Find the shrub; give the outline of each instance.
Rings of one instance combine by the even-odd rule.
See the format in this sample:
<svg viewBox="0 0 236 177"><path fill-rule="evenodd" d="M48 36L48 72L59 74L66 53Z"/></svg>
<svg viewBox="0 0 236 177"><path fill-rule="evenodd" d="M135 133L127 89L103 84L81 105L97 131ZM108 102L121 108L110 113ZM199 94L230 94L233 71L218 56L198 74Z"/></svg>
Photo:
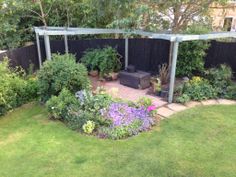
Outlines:
<svg viewBox="0 0 236 177"><path fill-rule="evenodd" d="M222 64L219 67L213 68L208 69L205 73L206 77L209 81L210 84L214 87L216 91L218 96L220 97L224 97L226 94L226 93L228 86L230 86L232 81L231 81L233 76L232 71L232 70L229 66Z"/></svg>
<svg viewBox="0 0 236 177"><path fill-rule="evenodd" d="M48 110L52 117L52 118L56 119L60 119L61 120L65 119L68 113L69 108L73 106L73 107L79 104L78 103L77 99L75 97L68 89L64 88L60 93L58 96L52 96L46 103L47 110Z"/></svg>
<svg viewBox="0 0 236 177"><path fill-rule="evenodd" d="M39 86L39 93L42 101L46 101L53 95L58 95L61 91L63 88L67 88L68 90L72 92L76 92L78 90L86 89L90 87L90 83L87 74L87 69L81 64L77 64L74 56L72 55L59 55L57 54L52 56L52 60L44 62L43 66L40 70L38 74Z"/></svg>
<svg viewBox="0 0 236 177"><path fill-rule="evenodd" d="M206 54L206 51L209 47L209 43L206 41L191 41L189 42L182 42L179 47L178 57L177 66L176 72L177 76L185 76L192 77L194 74L203 73L204 69L204 63L205 65L204 58ZM203 28L205 27L199 27L194 25L190 27L184 32L187 34L202 34L208 32L208 29Z"/></svg>
<svg viewBox="0 0 236 177"><path fill-rule="evenodd" d="M7 58L3 60L5 61L0 62L0 115L2 115L7 112L7 111L23 104L36 98L37 98L37 88L38 90L37 80L33 79L27 79L24 71L20 68L18 68L14 69L9 67L9 61Z"/></svg>
<svg viewBox="0 0 236 177"><path fill-rule="evenodd" d="M78 130L82 130L82 126L88 121L92 121L98 126L105 126L109 125L109 121L104 119L101 115L101 114L100 110L106 108L111 104L112 100L112 99L109 95L102 93L101 93L94 95L89 91L87 90L82 90L77 92L76 92L75 96L76 96L78 102L78 106L71 106L68 110L67 114L65 118L68 125L71 129Z"/></svg>
<svg viewBox="0 0 236 177"><path fill-rule="evenodd" d="M86 50L84 55L81 59L81 62L90 70L97 70L99 71L101 76L103 76L112 72L116 72L120 70L121 67L120 56L117 51L113 48L109 46L102 49L88 49L87 52Z"/></svg>
<svg viewBox="0 0 236 177"><path fill-rule="evenodd" d="M191 99L187 94L184 94L176 98L176 102L184 104L185 103L189 102Z"/></svg>
<svg viewBox="0 0 236 177"><path fill-rule="evenodd" d="M92 121L87 121L86 124L82 125L84 126L82 127L84 132L88 134L91 134L93 131L95 127L95 123Z"/></svg>
<svg viewBox="0 0 236 177"><path fill-rule="evenodd" d="M182 96L178 97L177 97L176 101L183 102L191 100L200 101L200 100L204 100L212 98L214 98L218 95L217 94L215 90L210 84L207 80L200 77L193 77L191 80L185 83L184 84L182 88Z"/></svg>
<svg viewBox="0 0 236 177"><path fill-rule="evenodd" d="M236 84L235 83L227 87L226 91L225 98L232 99L236 100Z"/></svg>

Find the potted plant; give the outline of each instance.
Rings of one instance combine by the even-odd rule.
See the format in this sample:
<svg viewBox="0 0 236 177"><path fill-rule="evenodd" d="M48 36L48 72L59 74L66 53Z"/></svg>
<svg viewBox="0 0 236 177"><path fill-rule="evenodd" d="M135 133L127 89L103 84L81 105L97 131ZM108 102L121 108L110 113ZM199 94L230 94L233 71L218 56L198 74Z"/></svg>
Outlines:
<svg viewBox="0 0 236 177"><path fill-rule="evenodd" d="M112 80L116 80L118 76L118 71L119 71L121 67L121 63L120 60L121 56L119 54L116 50L116 49L109 46L108 46L101 49L91 49L87 50L81 60L82 62L90 71L97 70L99 71L99 75L105 79L109 81Z"/></svg>
<svg viewBox="0 0 236 177"><path fill-rule="evenodd" d="M89 75L93 77L97 77L99 74L98 70L90 70L89 73Z"/></svg>
<svg viewBox="0 0 236 177"><path fill-rule="evenodd" d="M152 87L151 86L152 90L152 94L153 92L154 94L159 96L161 93L161 80L160 79L156 77L152 77L151 79L151 83Z"/></svg>

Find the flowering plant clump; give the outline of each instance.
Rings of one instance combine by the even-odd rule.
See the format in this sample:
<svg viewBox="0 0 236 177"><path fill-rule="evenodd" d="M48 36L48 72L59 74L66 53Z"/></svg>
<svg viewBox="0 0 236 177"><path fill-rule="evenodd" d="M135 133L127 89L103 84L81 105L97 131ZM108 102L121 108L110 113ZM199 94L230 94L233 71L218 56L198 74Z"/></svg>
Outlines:
<svg viewBox="0 0 236 177"><path fill-rule="evenodd" d="M147 109L147 110L152 117L156 116L157 112L157 107L154 105L150 105L152 106L148 106Z"/></svg>
<svg viewBox="0 0 236 177"><path fill-rule="evenodd" d="M93 131L95 127L95 122L91 121L87 121L83 126L84 127L82 127L84 132L88 134L91 134Z"/></svg>
<svg viewBox="0 0 236 177"><path fill-rule="evenodd" d="M117 139L133 135L138 134L138 132L144 131L150 129L154 122L153 118L150 116L148 111L145 107L141 107L137 108L129 106L128 104L122 103L113 103L107 108L109 109L103 109L101 110L101 114L104 118L109 120L110 122L111 120L111 124L109 128L104 130L105 131L100 131L101 135L102 133L104 138L105 135L103 134L107 134L107 137L111 137L115 139ZM118 134L115 137L114 134Z"/></svg>

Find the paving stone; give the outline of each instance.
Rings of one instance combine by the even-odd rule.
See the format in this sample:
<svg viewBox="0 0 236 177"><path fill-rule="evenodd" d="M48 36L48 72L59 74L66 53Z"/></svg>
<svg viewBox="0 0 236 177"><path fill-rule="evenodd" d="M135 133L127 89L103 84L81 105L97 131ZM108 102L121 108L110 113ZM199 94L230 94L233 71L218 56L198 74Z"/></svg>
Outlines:
<svg viewBox="0 0 236 177"><path fill-rule="evenodd" d="M187 107L183 105L179 104L174 103L167 105L168 108L176 112L179 112L184 110L188 108Z"/></svg>
<svg viewBox="0 0 236 177"><path fill-rule="evenodd" d="M236 104L236 101L233 100L221 99L216 100L220 103L218 104L229 105Z"/></svg>
<svg viewBox="0 0 236 177"><path fill-rule="evenodd" d="M158 109L158 114L163 117L168 117L175 113L174 111L166 107L162 107Z"/></svg>
<svg viewBox="0 0 236 177"><path fill-rule="evenodd" d="M184 105L190 108L202 105L202 103L200 102L195 101L191 101L187 103Z"/></svg>
<svg viewBox="0 0 236 177"><path fill-rule="evenodd" d="M201 101L202 105L215 105L220 103L216 100L214 99L213 99L209 100Z"/></svg>

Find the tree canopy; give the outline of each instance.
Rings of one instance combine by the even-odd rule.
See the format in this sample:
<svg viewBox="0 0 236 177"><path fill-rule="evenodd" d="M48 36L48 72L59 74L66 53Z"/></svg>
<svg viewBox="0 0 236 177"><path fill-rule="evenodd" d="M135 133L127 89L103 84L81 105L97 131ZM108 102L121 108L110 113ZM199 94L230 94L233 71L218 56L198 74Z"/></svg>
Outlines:
<svg viewBox="0 0 236 177"><path fill-rule="evenodd" d="M226 0L177 0L169 0L165 1L161 0L0 0L0 48L13 48L23 45L27 41L34 40L34 34L31 30L33 26L64 26L87 27L114 28L141 29L151 31L170 30L173 32L180 32L188 27L187 26L196 22L201 23L209 23L208 17L209 7L212 3L224 3Z"/></svg>

